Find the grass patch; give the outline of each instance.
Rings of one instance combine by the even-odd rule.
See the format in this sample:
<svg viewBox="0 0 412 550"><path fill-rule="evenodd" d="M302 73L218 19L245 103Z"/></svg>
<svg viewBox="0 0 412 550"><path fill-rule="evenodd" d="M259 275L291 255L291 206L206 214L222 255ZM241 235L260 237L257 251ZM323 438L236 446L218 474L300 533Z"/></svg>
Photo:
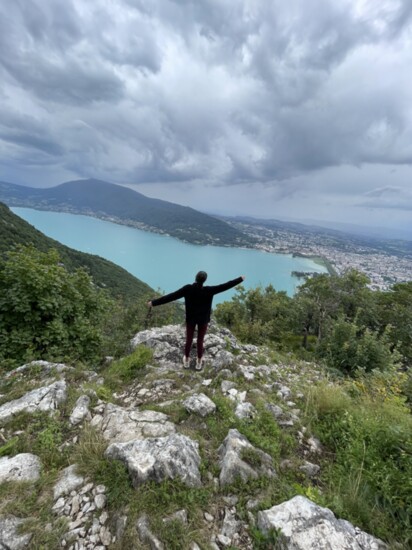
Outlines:
<svg viewBox="0 0 412 550"><path fill-rule="evenodd" d="M385 402L372 400L369 395L360 395L350 396L343 387L330 385L314 388L310 395L307 410L308 420L313 431L332 454L333 460L323 472L322 479L324 486L324 503L329 506L339 515L365 530L393 544L400 543L406 548L412 545L412 474L412 418L407 409L395 400Z"/></svg>
<svg viewBox="0 0 412 550"><path fill-rule="evenodd" d="M105 385L114 390L118 389L131 382L142 373L147 364L148 364L152 361L153 355L152 351L145 346L138 346L131 354L125 357L111 363L102 373L105 379Z"/></svg>
<svg viewBox="0 0 412 550"><path fill-rule="evenodd" d="M43 468L47 471L52 470L59 469L68 465L69 449L60 447L68 434L69 429L66 423L60 420L59 410L52 415L42 412L31 414L23 412L12 418L6 425L7 429L14 432L21 432L2 447L4 454L13 455L20 453L32 453L38 455L41 460Z"/></svg>
<svg viewBox="0 0 412 550"><path fill-rule="evenodd" d="M251 466L253 468L260 468L262 465L262 457L254 448L246 447L242 449L241 448L240 458L245 462Z"/></svg>
<svg viewBox="0 0 412 550"><path fill-rule="evenodd" d="M30 543L30 548L43 549L60 548L60 542L61 538L67 530L67 522L66 518L56 518L53 514L51 509L53 504L52 488L56 478L56 473L51 474L43 474L37 482L33 483L11 482L0 484L0 513L5 515L10 514L23 518L28 518L22 528L23 532L33 534ZM51 529L46 528L47 525L52 525Z"/></svg>
<svg viewBox="0 0 412 550"><path fill-rule="evenodd" d="M99 432L87 425L82 432L78 443L72 456L72 463L76 463L80 473L90 478L97 484L102 484L106 486L107 490L106 494L108 501L108 506L114 510L126 505L133 494L133 489L127 469L121 461L111 460L104 457L104 452L108 446L107 442Z"/></svg>

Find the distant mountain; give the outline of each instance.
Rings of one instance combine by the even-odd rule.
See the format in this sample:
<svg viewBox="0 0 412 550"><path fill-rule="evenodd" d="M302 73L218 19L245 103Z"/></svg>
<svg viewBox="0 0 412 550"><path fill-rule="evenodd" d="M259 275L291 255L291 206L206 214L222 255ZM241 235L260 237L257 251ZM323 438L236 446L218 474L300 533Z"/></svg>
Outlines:
<svg viewBox="0 0 412 550"><path fill-rule="evenodd" d="M153 231L168 234L179 239L196 244L210 244L232 246L247 246L253 242L250 238L224 221L190 208L157 199L149 198L131 189L99 180L90 179L71 181L49 188L33 188L0 181L0 200L11 206L21 206L49 210L86 214Z"/></svg>
<svg viewBox="0 0 412 550"><path fill-rule="evenodd" d="M6 205L0 202L0 258L14 246L20 244L24 245L33 244L38 250L46 251L52 248L57 249L63 262L68 270L73 270L80 267L85 267L98 285L106 288L114 297L120 297L129 302L136 299L149 292L154 292L149 286L130 274L126 270L107 260L95 255L80 252L72 249L46 236L28 223L10 211Z"/></svg>

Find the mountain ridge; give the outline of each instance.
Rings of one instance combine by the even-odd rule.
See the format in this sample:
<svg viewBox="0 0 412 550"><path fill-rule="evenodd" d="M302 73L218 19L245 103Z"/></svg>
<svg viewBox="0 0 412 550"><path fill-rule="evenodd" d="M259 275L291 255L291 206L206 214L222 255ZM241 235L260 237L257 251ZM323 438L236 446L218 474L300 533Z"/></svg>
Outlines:
<svg viewBox="0 0 412 550"><path fill-rule="evenodd" d="M0 182L0 200L11 206L27 207L91 215L138 228L170 235L181 240L195 244L209 244L225 246L250 246L254 240L221 219L200 212L189 207L148 197L129 188L96 179L85 180L71 180L54 187L44 188L35 188L22 186L7 182Z"/></svg>

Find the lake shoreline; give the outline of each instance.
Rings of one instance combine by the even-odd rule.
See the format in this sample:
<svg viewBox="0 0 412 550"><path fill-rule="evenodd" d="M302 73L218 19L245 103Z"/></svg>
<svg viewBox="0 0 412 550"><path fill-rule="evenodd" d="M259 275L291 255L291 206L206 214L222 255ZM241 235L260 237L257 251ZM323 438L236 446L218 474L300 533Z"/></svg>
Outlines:
<svg viewBox="0 0 412 550"><path fill-rule="evenodd" d="M153 288L162 289L160 293L168 293L190 282L199 269L209 272L209 285L216 285L240 275L246 274L246 288L264 287L271 285L291 296L295 294L301 282L292 276L292 271L302 272L327 273L326 267L307 258L295 257L290 254L263 254L261 249L229 246L203 245L197 246L168 235L155 233L115 222L96 215L92 216L45 209L33 209L25 207L12 207L14 212L46 235L73 249L97 255L113 262ZM230 299L234 292L229 291L223 295L216 297L215 303Z"/></svg>
<svg viewBox="0 0 412 550"><path fill-rule="evenodd" d="M76 209L58 208L52 209L48 208L8 205L12 208L24 208L39 211L62 213L84 216L135 229L171 238L189 245L200 246L219 246L227 248L246 250L256 250L260 252L264 252L271 254L288 256L306 259L310 260L326 269L329 275L335 275L336 272L329 260L323 257L306 255L300 252L262 251L259 247L251 245L249 246L238 246L222 243L202 243L189 241L185 239L176 237L160 229L143 223L125 219L127 220L122 219L102 213L97 213L93 211L81 211Z"/></svg>

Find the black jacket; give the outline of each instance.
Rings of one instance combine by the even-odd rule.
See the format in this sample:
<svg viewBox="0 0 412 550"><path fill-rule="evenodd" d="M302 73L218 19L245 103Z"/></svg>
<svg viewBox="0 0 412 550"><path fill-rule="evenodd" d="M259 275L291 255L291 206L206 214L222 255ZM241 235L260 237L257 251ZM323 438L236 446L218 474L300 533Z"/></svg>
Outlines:
<svg viewBox="0 0 412 550"><path fill-rule="evenodd" d="M157 299L152 300L152 305L156 306L168 303L181 298L185 298L186 322L190 324L207 324L210 320L213 296L216 294L223 292L233 287L242 282L242 276L238 278L216 286L201 286L196 283L186 285L174 292L166 295Z"/></svg>

